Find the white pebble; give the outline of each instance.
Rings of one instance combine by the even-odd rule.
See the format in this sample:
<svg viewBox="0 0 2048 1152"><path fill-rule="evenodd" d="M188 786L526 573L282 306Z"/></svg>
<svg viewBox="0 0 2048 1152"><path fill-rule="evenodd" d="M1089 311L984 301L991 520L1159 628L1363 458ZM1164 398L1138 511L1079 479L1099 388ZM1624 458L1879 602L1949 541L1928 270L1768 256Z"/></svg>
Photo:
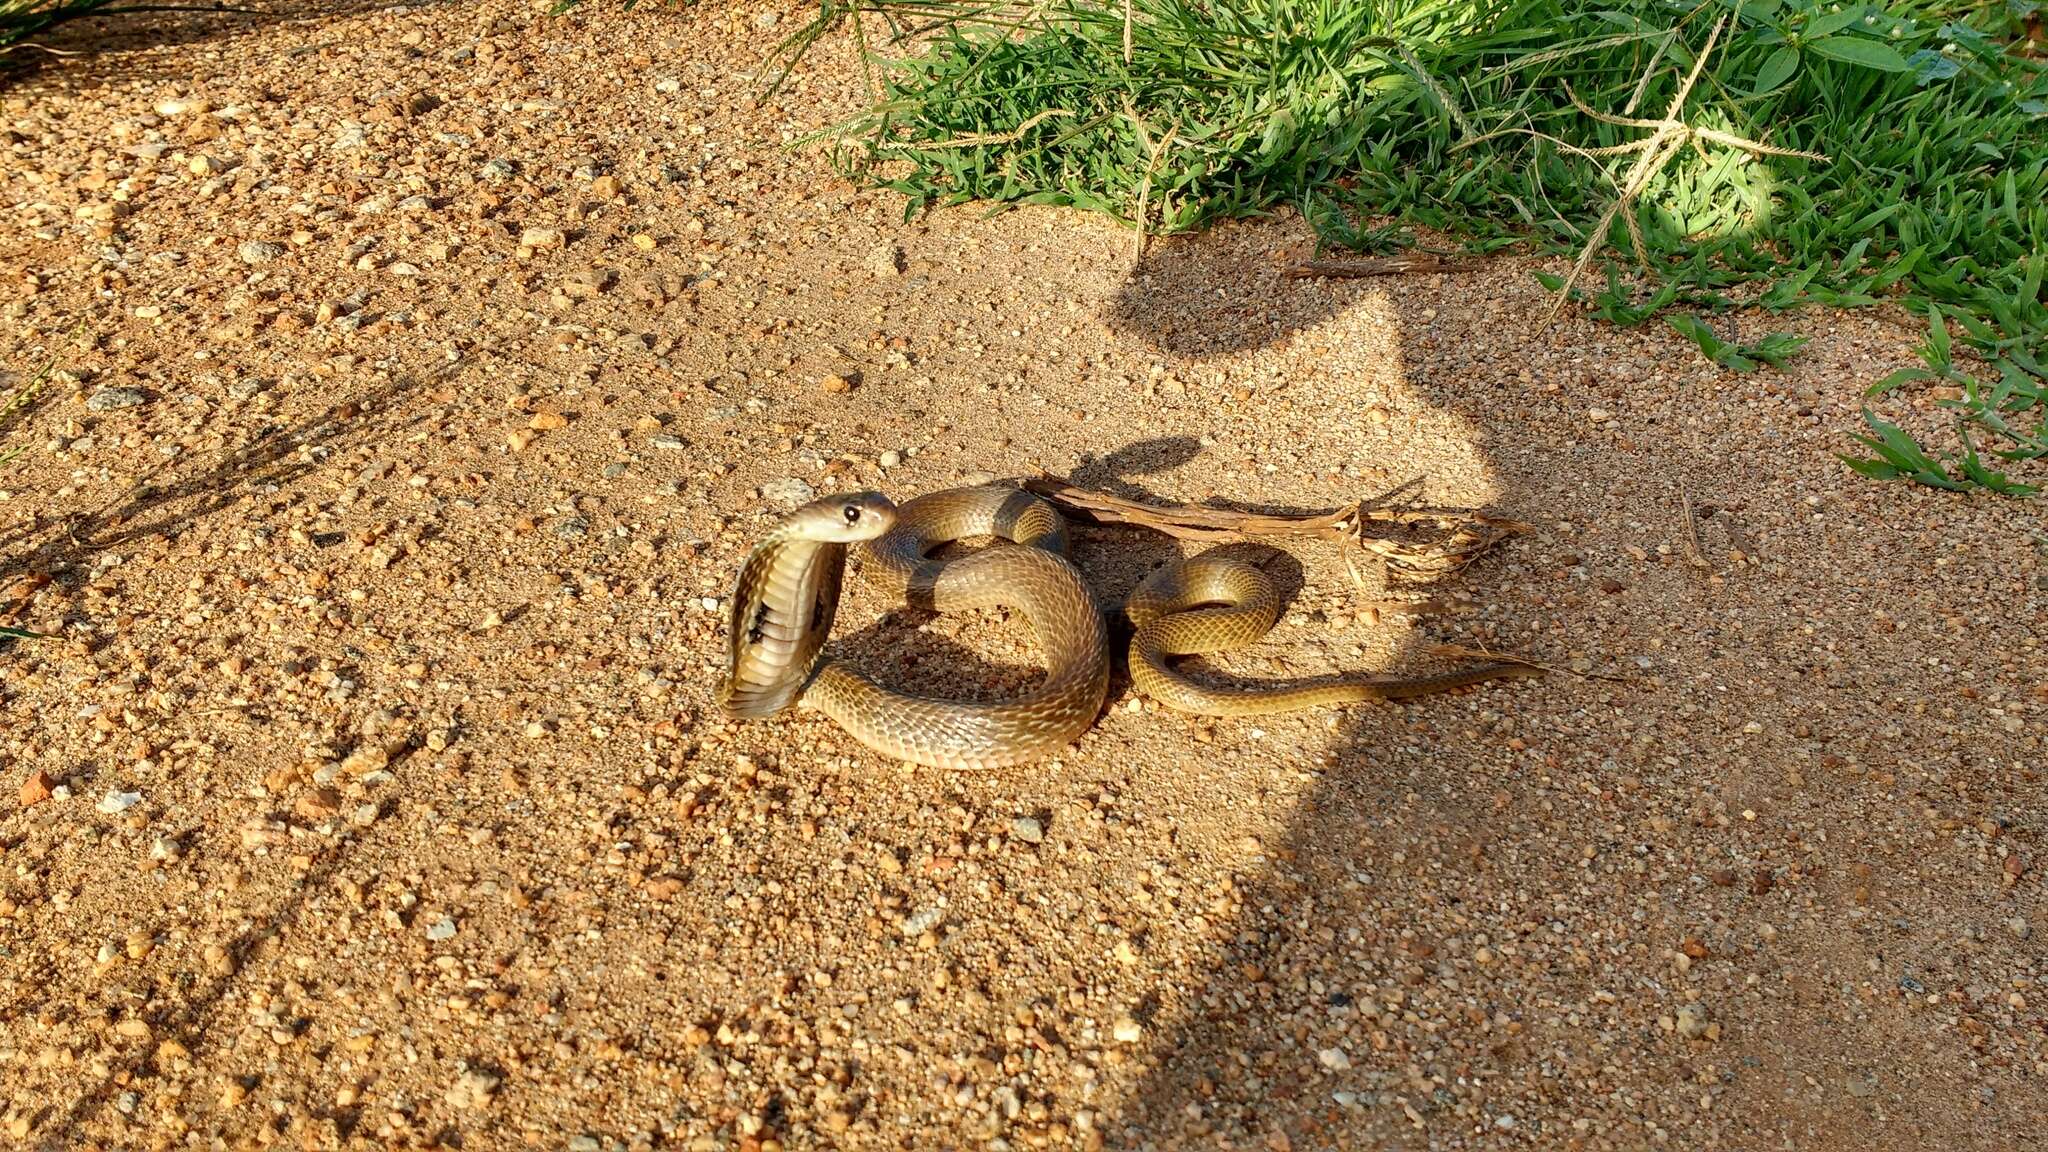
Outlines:
<svg viewBox="0 0 2048 1152"><path fill-rule="evenodd" d="M139 792L122 792L115 790L108 793L97 805L97 811L110 815L124 812L139 802L142 798Z"/></svg>

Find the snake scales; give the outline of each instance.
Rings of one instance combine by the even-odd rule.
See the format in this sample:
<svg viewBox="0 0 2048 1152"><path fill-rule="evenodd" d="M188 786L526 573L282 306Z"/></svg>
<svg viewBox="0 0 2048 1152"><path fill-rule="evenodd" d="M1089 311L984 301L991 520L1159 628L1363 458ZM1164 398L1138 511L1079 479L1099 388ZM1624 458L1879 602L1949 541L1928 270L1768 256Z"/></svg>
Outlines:
<svg viewBox="0 0 2048 1152"><path fill-rule="evenodd" d="M897 506L872 491L827 497L798 508L749 554L730 598L727 675L718 692L719 706L733 718L764 718L798 704L820 710L868 747L891 757L940 768L982 769L1049 758L1095 723L1107 695L1110 672L1105 622L1079 572L1066 557L1065 521L1049 503L1029 493L997 487L936 492ZM1523 664L1489 664L1424 678L1346 682L1282 688L1218 688L1194 682L1170 668L1171 657L1229 651L1251 644L1271 628L1283 608L1282 596L1266 574L1249 564L1207 553L1160 568L1131 593L1124 610L1135 629L1128 660L1137 691L1179 710L1214 715L1257 715L1335 703L1414 697L1496 678L1539 674ZM947 613L1001 605L1026 615L1049 668L1043 681L1021 697L994 703L955 701L894 692L821 655L838 604L847 548L860 545L865 577L912 607ZM991 535L1008 541L958 559L932 560L928 554L950 540Z"/></svg>

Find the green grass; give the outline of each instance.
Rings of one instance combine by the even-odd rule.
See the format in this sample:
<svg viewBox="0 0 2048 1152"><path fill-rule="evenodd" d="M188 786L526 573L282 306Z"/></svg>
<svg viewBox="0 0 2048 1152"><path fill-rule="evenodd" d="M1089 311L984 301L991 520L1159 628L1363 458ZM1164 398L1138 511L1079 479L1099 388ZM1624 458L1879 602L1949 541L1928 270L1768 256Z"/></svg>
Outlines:
<svg viewBox="0 0 2048 1152"><path fill-rule="evenodd" d="M145 13L184 12L261 16L270 15L263 10L237 7L218 0L208 3L153 2L149 0L0 0L0 65L5 65L10 54L25 48L39 47L34 40L66 22L91 16L101 17Z"/></svg>
<svg viewBox="0 0 2048 1152"><path fill-rule="evenodd" d="M44 389L55 368L55 360L51 358L35 376L12 391L4 400L0 400L0 434L4 434ZM0 640L22 640L43 638L42 634L0 623ZM16 448L9 451L0 451L0 466L6 465L23 453L26 448Z"/></svg>
<svg viewBox="0 0 2048 1152"><path fill-rule="evenodd" d="M1808 341L1806 337L1784 333L1772 333L1753 345L1721 340L1711 324L1691 314L1677 314L1665 318L1670 327L1693 341L1710 361L1735 371L1746 372L1753 371L1761 361L1775 368L1783 368L1785 361L1800 351Z"/></svg>
<svg viewBox="0 0 2048 1152"><path fill-rule="evenodd" d="M0 0L0 53L4 53L64 22L97 12L115 4L119 0Z"/></svg>
<svg viewBox="0 0 2048 1152"><path fill-rule="evenodd" d="M1946 487L2022 490L1981 465L1976 444L2012 463L2048 457L2044 275L2048 265L2048 71L2010 46L2033 1L1898 0L1887 6L1757 0L1660 3L1575 0L1132 0L1128 24L1121 2L968 5L948 0L862 0L921 52L877 65L878 99L864 115L831 134L848 171L905 196L907 213L963 202L1064 204L1103 213L1158 234L1293 205L1328 244L1369 250L1395 246L1417 225L1456 235L1476 251L1519 245L1584 255L1571 283L1550 284L1613 322L1636 324L1681 303L1715 310L1895 302L1953 330L1923 375L1893 376L1890 389L1938 377L1962 388L1955 449L1919 461L1853 457L1866 475L1905 476ZM1788 336L1735 347L1692 315L1674 322L1714 360L1733 366L1790 355ZM853 9L830 0L787 48L791 57ZM1593 262L1609 267L1608 287L1587 297L1577 275ZM1632 264L1639 289L1613 270Z"/></svg>
<svg viewBox="0 0 2048 1152"><path fill-rule="evenodd" d="M9 429L9 425L18 421L46 387L55 370L56 360L53 356L28 380L9 393L4 400L0 400L0 435L4 435ZM0 465L4 465L22 454L25 448L17 448L0 454Z"/></svg>

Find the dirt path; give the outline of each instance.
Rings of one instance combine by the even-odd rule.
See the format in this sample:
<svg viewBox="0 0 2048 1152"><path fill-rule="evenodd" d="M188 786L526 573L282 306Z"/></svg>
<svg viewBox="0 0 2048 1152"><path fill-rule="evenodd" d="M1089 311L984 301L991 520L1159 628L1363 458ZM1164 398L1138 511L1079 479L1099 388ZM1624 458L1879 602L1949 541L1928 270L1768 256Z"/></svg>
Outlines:
<svg viewBox="0 0 2048 1152"><path fill-rule="evenodd" d="M749 7L540 19L534 8L493 3L250 25L199 22L172 44L53 62L2 91L0 363L17 383L52 356L62 372L1 453L0 607L52 639L0 648L0 1125L24 1147L1063 1148L2019 1148L2037 1136L2048 1074L2048 844L2048 568L2038 507L1854 481L1832 459L1867 381L1909 360L1913 334L1875 314L1797 317L1815 345L1785 373L1724 374L1667 331L1540 324L1546 301L1525 267L1346 284L1282 278L1306 232L1280 220L1159 246L1136 268L1129 235L1064 211L952 212L904 225L900 200L850 190L813 154L777 146L856 107L859 74L838 46L764 103L752 70L800 13ZM873 485L897 496L1042 469L1161 498L1319 507L1423 479L1427 499L1527 519L1536 530L1443 585L1395 588L1327 546L1298 549L1293 612L1237 675L1428 669L1436 642L1522 650L1579 673L1395 706L1207 724L1137 706L1120 680L1102 724L1056 764L970 777L884 764L817 717L729 727L707 707L721 652L720 597L762 525L800 492ZM854 589L840 617L848 654L901 684L995 694L1031 675L1023 631L997 618L915 620ZM1077 559L1112 599L1170 548L1138 532L1085 530Z"/></svg>

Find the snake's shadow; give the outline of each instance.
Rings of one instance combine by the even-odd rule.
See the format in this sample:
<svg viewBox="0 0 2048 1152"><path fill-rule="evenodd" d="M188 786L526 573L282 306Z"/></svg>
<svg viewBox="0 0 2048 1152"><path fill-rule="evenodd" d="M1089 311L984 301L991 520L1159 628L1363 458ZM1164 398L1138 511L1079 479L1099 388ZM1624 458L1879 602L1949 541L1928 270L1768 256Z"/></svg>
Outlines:
<svg viewBox="0 0 2048 1152"><path fill-rule="evenodd" d="M892 604L854 588L860 583L853 580L840 616L869 619L867 624L836 639L830 654L878 682L908 693L982 702L1002 701L1029 691L1044 679L1044 666L1032 655L1028 622L1005 608L949 615ZM1132 590L1156 569L1204 549L1188 548L1159 533L1136 527L1073 525L1069 550L1106 617L1112 658L1111 703L1122 699L1131 691L1126 654L1131 632L1121 606ZM1212 550L1262 567L1290 604L1303 586L1304 572L1299 560L1283 550L1255 544L1228 544ZM971 551L987 543L967 541L946 546L935 555L942 558ZM1278 688L1324 682L1318 680L1261 681L1260 685Z"/></svg>

